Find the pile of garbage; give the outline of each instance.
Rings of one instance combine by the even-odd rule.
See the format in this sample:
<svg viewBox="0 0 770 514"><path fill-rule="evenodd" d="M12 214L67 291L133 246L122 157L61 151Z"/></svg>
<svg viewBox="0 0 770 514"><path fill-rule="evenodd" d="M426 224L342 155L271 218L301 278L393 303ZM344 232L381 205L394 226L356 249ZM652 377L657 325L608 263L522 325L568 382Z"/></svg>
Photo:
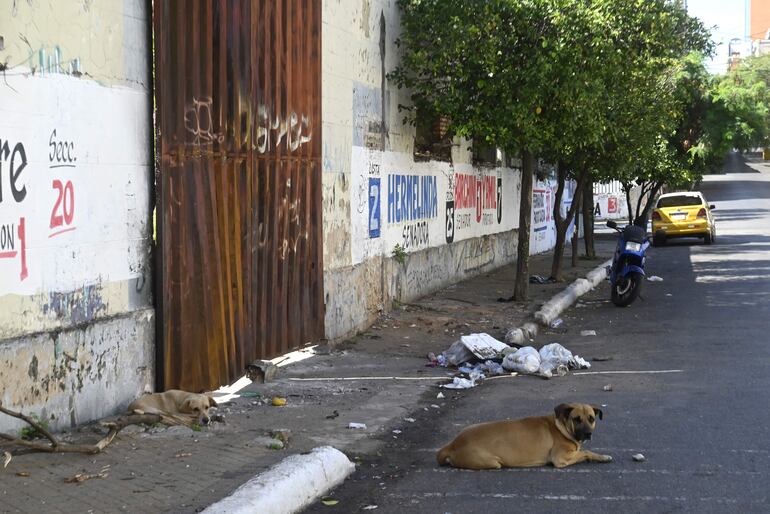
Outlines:
<svg viewBox="0 0 770 514"><path fill-rule="evenodd" d="M547 378L566 375L569 370L590 368L590 363L578 355L574 355L560 343L551 343L544 346L538 351L532 345L516 349L484 333L464 335L438 356L432 353L427 356L431 362L427 366L455 367L464 376L456 376L451 383L441 386L450 389L466 389L474 387L486 378L514 373L532 374Z"/></svg>
<svg viewBox="0 0 770 514"><path fill-rule="evenodd" d="M591 364L578 355L574 355L559 343L551 343L542 347L539 351L531 346L526 346L506 355L503 360L502 365L507 370L538 375L549 378L555 375L560 376L565 376L570 369L589 369Z"/></svg>

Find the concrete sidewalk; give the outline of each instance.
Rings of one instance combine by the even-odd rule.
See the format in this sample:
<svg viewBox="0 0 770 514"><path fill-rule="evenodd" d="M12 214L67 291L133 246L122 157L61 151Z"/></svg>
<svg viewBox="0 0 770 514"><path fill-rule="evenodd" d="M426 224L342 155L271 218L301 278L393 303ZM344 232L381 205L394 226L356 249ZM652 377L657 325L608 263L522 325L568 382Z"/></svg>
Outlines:
<svg viewBox="0 0 770 514"><path fill-rule="evenodd" d="M306 359L281 368L275 381L265 384L251 384L238 392L236 397L218 409L226 421L196 432L186 428L134 427L124 430L102 454L90 456L74 454L17 454L5 470L0 469L0 513L31 512L197 512L227 496L239 486L289 456L327 445L341 450L354 460L356 455L376 453L384 438L397 438L414 423L426 424L452 407L448 399L436 400L438 379L446 378L450 370L426 367L428 352L440 353L463 334L485 332L503 341L507 329L528 320L541 304L612 255L614 240L603 238L597 241L597 260L579 259L576 269L570 267L568 246L563 284L530 285L529 303L499 303L496 298L512 294L515 266L509 266L447 288L414 303L397 305L393 312L378 319L368 331L333 348L321 347L299 354ZM530 274L549 275L551 254L531 258ZM74 441L98 439L98 427L86 426L64 435ZM286 449L270 449L276 429L290 436ZM336 380L343 377L418 377L420 380ZM81 482L65 482L78 473L103 475ZM273 407L269 401L274 395L288 399L285 407ZM366 429L347 429L349 422L366 423ZM326 378L335 380L296 380Z"/></svg>

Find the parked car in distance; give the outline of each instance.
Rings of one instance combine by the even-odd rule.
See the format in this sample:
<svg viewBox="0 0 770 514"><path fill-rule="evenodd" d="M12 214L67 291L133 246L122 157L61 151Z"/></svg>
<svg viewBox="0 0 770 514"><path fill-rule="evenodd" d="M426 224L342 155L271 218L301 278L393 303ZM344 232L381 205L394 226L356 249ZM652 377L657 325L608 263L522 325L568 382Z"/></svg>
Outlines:
<svg viewBox="0 0 770 514"><path fill-rule="evenodd" d="M661 195L652 214L652 224L653 246L660 246L665 244L668 239L686 237L698 237L703 238L705 244L712 244L716 239L716 229L714 217L711 211L715 209L715 205L709 205L702 193L695 191L670 193Z"/></svg>

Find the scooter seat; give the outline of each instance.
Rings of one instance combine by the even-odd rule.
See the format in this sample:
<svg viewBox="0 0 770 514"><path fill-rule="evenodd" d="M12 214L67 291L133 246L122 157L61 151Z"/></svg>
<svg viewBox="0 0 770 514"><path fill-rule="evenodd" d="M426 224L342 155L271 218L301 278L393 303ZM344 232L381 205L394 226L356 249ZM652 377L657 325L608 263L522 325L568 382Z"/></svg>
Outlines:
<svg viewBox="0 0 770 514"><path fill-rule="evenodd" d="M628 242L632 242L643 243L646 237L646 231L642 228L638 226L634 225L627 225L623 230L623 239Z"/></svg>

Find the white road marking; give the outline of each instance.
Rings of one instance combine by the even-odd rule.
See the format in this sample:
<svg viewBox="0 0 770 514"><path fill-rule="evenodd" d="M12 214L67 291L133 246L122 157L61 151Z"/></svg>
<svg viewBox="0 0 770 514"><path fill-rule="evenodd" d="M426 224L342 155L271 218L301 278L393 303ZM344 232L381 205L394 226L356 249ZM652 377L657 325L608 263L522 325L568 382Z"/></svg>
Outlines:
<svg viewBox="0 0 770 514"><path fill-rule="evenodd" d="M401 499L420 498L428 499L435 498L457 498L462 497L476 499L517 499L530 500L571 501L602 501L615 502L642 501L649 502L653 501L662 502L686 502L695 500L702 502L725 504L749 503L754 504L766 504L766 501L746 501L723 497L708 497L692 498L681 496L677 497L657 496L628 496L624 495L612 496L599 496L540 494L535 495L515 493L446 493L426 492L413 494L393 493L388 494L389 498Z"/></svg>
<svg viewBox="0 0 770 514"><path fill-rule="evenodd" d="M632 371L604 371L582 372L577 372L571 373L576 376L583 375L590 375L613 374L653 374L676 373L680 373L684 371L679 369L674 369L670 370L654 370Z"/></svg>
<svg viewBox="0 0 770 514"><path fill-rule="evenodd" d="M722 469L710 470L706 470L694 468L690 469L671 470L657 469L621 469L604 467L600 468L577 468L573 467L558 469L549 466L524 468L505 468L495 472L502 473L529 473L536 472L545 473L610 474L614 475L621 474L654 474L667 475L684 474L703 475L704 473L716 476L732 475L733 476L763 476L765 473L758 471L738 471ZM475 472L474 470L470 470L447 467L439 468L417 469L412 472L417 473L442 473Z"/></svg>

